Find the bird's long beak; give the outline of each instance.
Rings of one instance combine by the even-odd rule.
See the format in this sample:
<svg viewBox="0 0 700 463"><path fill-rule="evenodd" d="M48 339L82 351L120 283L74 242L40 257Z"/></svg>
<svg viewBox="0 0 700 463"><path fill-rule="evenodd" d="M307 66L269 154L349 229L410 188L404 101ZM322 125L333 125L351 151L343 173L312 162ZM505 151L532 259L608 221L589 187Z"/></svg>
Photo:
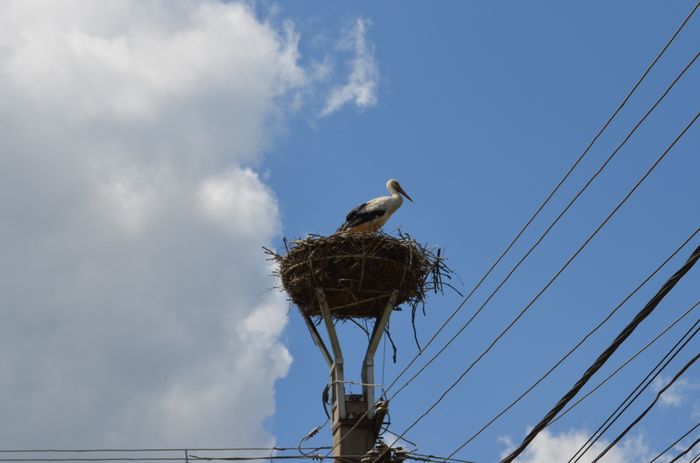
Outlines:
<svg viewBox="0 0 700 463"><path fill-rule="evenodd" d="M412 198L405 192L401 186L397 184L396 186L399 193L401 194L405 197L410 201L413 202Z"/></svg>

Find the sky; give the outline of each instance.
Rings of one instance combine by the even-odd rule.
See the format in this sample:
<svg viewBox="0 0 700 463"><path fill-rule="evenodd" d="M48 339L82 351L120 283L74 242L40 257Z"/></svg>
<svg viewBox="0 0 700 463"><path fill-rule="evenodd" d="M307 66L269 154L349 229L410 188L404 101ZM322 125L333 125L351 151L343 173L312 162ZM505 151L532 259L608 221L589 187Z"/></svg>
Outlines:
<svg viewBox="0 0 700 463"><path fill-rule="evenodd" d="M393 234L399 227L422 243L443 249L462 294L472 289L594 137L694 5L693 1L549 2L278 2L59 0L54 2L7 1L0 23L0 315L0 448L31 448L296 446L303 436L326 420L320 398L329 373L299 314L278 289L262 247L282 248L282 240L334 232L350 208L382 193L387 179L396 177L416 202L404 204L384 229ZM448 456L559 359L698 228L700 128L692 126L629 199L513 327L449 394L405 435L405 445L423 453ZM698 111L699 63L695 63L535 250L448 349L390 403L389 443L412 424L537 294L625 196ZM417 363L421 365L465 323L699 50L700 18L694 16L542 213ZM698 235L543 383L454 457L480 462L495 461L511 450L700 243ZM588 400L547 429L517 462L565 461L698 318L698 307ZM700 365L694 365L604 461L623 463L649 460L700 420ZM700 270L693 269L596 375L584 393L699 300ZM376 377L387 386L418 351L408 310L392 314L391 332L398 351L395 365L386 342L378 350ZM415 325L423 345L464 298L450 290L430 296ZM606 443L622 430L700 347L695 338L600 441ZM357 380L367 339L356 326L341 326L347 378ZM331 435L327 426L309 444L328 445Z"/></svg>

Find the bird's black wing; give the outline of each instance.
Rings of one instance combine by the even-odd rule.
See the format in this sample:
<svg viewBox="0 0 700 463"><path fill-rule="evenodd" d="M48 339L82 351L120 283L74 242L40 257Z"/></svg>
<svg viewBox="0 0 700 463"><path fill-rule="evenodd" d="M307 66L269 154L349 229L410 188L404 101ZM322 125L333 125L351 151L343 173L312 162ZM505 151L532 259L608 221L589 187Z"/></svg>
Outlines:
<svg viewBox="0 0 700 463"><path fill-rule="evenodd" d="M348 222L352 220L355 216L361 213L363 208L367 205L367 202L365 202L352 209L346 216L346 222Z"/></svg>
<svg viewBox="0 0 700 463"><path fill-rule="evenodd" d="M365 207L368 203L363 203L353 209L347 214L345 223L339 228L339 232L347 229L372 220L382 216L386 213L386 210L380 209L366 210Z"/></svg>

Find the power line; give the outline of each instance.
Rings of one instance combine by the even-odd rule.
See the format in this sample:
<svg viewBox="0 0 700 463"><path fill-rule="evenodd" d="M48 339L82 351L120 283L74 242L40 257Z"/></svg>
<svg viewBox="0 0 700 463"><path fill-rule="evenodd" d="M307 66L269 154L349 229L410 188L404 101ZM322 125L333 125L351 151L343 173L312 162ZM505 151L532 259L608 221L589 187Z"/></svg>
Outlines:
<svg viewBox="0 0 700 463"><path fill-rule="evenodd" d="M682 457L688 453L699 443L700 443L700 437L690 444L687 449L680 453L675 457L667 463L672 463L677 461Z"/></svg>
<svg viewBox="0 0 700 463"><path fill-rule="evenodd" d="M146 453L153 452L173 452L196 451L209 451L213 452L236 451L297 451L299 447L238 447L204 448L104 448L82 449L56 449L52 448L34 449L0 449L0 453L106 453L121 452L125 453L134 452ZM332 448L329 445L322 447L301 447L305 450L318 449L324 450Z"/></svg>
<svg viewBox="0 0 700 463"><path fill-rule="evenodd" d="M700 301L698 301L679 317L676 319L643 347L630 357L618 367L614 370L599 383L584 395L559 414L550 422L550 426L567 414L580 403L594 393L631 362L645 351L679 322L694 310L700 303Z"/></svg>
<svg viewBox="0 0 700 463"><path fill-rule="evenodd" d="M250 456L228 457L202 457L193 455L178 457L93 457L84 458L82 457L76 458L0 458L1 462L114 462L137 461L189 461L193 460L210 461L250 461L273 460L320 460L324 457L318 453L311 455L270 455ZM336 459L359 459L365 455L351 455L342 457L333 457Z"/></svg>
<svg viewBox="0 0 700 463"><path fill-rule="evenodd" d="M611 154L582 188L578 192L546 230L507 275L482 305L434 357L429 360L418 372L399 388L395 395L404 388L443 352L461 333L481 311L490 300L507 281L515 271L541 242L580 196L605 168L641 125L656 108L685 73L694 63L700 55L699 51L682 70ZM700 5L699 2L665 46L611 117L588 146L582 155L546 199L506 249L457 308L431 337L425 347L427 348L478 288L543 208L566 179L602 132L606 128L666 49ZM419 352L397 376L388 387L387 391L393 387L398 380L423 352Z"/></svg>
<svg viewBox="0 0 700 463"><path fill-rule="evenodd" d="M605 349L577 382L529 433L518 447L501 461L501 463L511 463L551 421L605 363L620 346L655 308L685 274L690 270L700 257L700 245L684 265L673 275L664 284L661 288L633 319L619 334L609 347ZM699 112L692 121L698 120ZM689 124L682 133L685 133L690 126ZM680 138L676 138L669 148Z"/></svg>
<svg viewBox="0 0 700 463"><path fill-rule="evenodd" d="M562 267L511 322L473 362L462 373L441 395L434 403L407 428L399 437L410 430L437 406L444 398L520 319L552 284L587 245L607 223L658 165L678 141L696 121L700 113L698 113L639 180L635 185L606 218L584 242ZM513 272L517 265L507 276L471 318L457 332L440 351L435 354L427 363L392 395L391 400L422 372L433 361L447 348L485 306ZM699 52L683 70L657 102L652 107L602 166L584 187L584 189L590 184L593 178L601 172L612 157L626 142L641 123L653 110L683 74L694 62L700 54ZM573 203L584 190L580 190L579 192L550 227L547 232ZM534 249L533 245L524 258ZM538 245L544 235L534 245ZM524 257L518 264L522 263Z"/></svg>
<svg viewBox="0 0 700 463"><path fill-rule="evenodd" d="M187 457L184 456L180 457L89 457L85 458L81 457L77 458L0 458L0 461L7 462L68 462L72 461L85 462L118 461L187 461ZM311 455L307 456L301 455L289 455L281 456L271 455L236 457L198 457L193 455L189 455L189 460L215 460L238 461L278 460L303 459L320 459L321 455Z"/></svg>
<svg viewBox="0 0 700 463"><path fill-rule="evenodd" d="M688 238L649 275L631 292L600 322L591 330L572 348L545 373L534 383L519 396L458 447L458 448L449 454L450 458L465 447L477 437L504 414L519 402L553 372L557 368L592 335L600 328L635 294L673 258L700 230L698 227Z"/></svg>
<svg viewBox="0 0 700 463"><path fill-rule="evenodd" d="M581 252L585 247L607 223L653 171L682 137L696 121L700 115L698 112L696 115L638 181L634 186L617 205L613 210L584 242L578 249L549 281L521 311L499 334L491 343L460 375L438 398L430 407L407 427L404 433L408 432L411 429L434 409L446 396L466 375L522 317L568 266ZM524 449L534 436L534 434L521 448L519 454ZM503 462L512 461L517 454L509 460L507 456ZM548 414L548 420L552 419L556 412L550 418ZM561 403L562 408L567 403ZM585 384L585 381L576 391Z"/></svg>
<svg viewBox="0 0 700 463"><path fill-rule="evenodd" d="M698 353L686 363L666 385L659 391L654 399L645 410L640 413L611 443L590 463L594 463L598 461L615 445L635 426L644 418L657 402L663 393L675 383L677 379L683 375L700 357L700 353ZM671 461L676 461L680 457L676 457ZM690 450L689 448L686 452Z"/></svg>
<svg viewBox="0 0 700 463"><path fill-rule="evenodd" d="M458 306L433 334L422 350L417 353L394 379L386 389L387 393L403 375L432 343L447 325L456 315L510 250L563 184L587 154L593 145L607 128L622 109L646 77L670 46L700 6L699 1L672 35L645 70L642 75L623 99L613 113L599 130L581 154L554 188L540 205L534 213L509 244ZM354 431L362 420L368 415L372 405L367 410L357 422L333 447L326 457L349 435ZM565 211L570 207L583 190L582 190L567 207ZM547 229L538 242L542 240L551 229ZM560 219L557 218L550 228ZM587 183L584 189L589 186ZM593 178L598 175L598 171ZM511 272L515 271L515 267Z"/></svg>
<svg viewBox="0 0 700 463"><path fill-rule="evenodd" d="M410 452L408 455L422 458L422 461L440 462L457 463L476 463L470 460L459 459L447 457L440 457L435 455L429 454L423 454L414 452Z"/></svg>
<svg viewBox="0 0 700 463"><path fill-rule="evenodd" d="M0 458L0 461L7 462L84 462L95 462L118 461L186 461L186 457L155 457L113 458L109 457L97 458Z"/></svg>
<svg viewBox="0 0 700 463"><path fill-rule="evenodd" d="M625 398L569 460L568 463L577 463L582 457L622 415L631 405L652 383L698 333L700 331L700 327L696 328L700 322L699 318L668 351L664 356Z"/></svg>
<svg viewBox="0 0 700 463"><path fill-rule="evenodd" d="M685 73L694 63L700 55L698 52L666 89L664 93L662 94L606 160L596 172L578 192L534 244L529 249L488 297L471 317L460 328L437 353L432 356L427 362L392 395L392 399L400 392L404 389L414 380L435 360L443 353L470 324L486 306L517 269L534 250L593 181L605 168L612 159L627 142L639 127L654 110L670 91ZM558 278L558 274L549 282L542 292L552 283L554 279ZM391 384L387 390L393 386L401 375L401 373ZM598 230L585 242L583 248L597 232ZM561 269L560 274L568 265L570 261ZM536 296L535 301L541 294L541 293Z"/></svg>
<svg viewBox="0 0 700 463"><path fill-rule="evenodd" d="M455 310L443 323L430 338L422 351L415 355L391 383L387 389L391 389L400 377L414 364L416 360L453 318L481 285L510 250L575 169L587 154L591 148L621 110L654 66L669 47L700 5L699 1L647 68L642 75L615 110L589 143L582 153L517 234L502 253L493 263ZM628 139L638 127L654 109L697 58L697 54L667 89L642 119L629 134ZM626 139L605 163L605 166L624 144ZM580 192L582 193L599 172L598 171ZM550 229L546 230L540 240L548 233ZM566 209L573 203L574 199Z"/></svg>
<svg viewBox="0 0 700 463"><path fill-rule="evenodd" d="M462 450L477 437L519 402L545 379L556 369L592 335L599 329L635 294L675 256L700 230L699 228L683 243L641 283L631 292L601 321L585 335L581 339L577 344L573 347L536 381L508 405L465 441L456 449L449 454L449 458L453 456L458 452ZM700 300L689 309L664 330L650 343L645 346L644 350L665 333L673 326L692 311L696 307L700 304Z"/></svg>
<svg viewBox="0 0 700 463"><path fill-rule="evenodd" d="M639 121L588 181L577 193L538 239L522 257L476 311L460 328L437 353L432 356L419 370L396 391L392 397L396 395L420 375L435 360L452 344L480 313L519 267L536 248L576 201L606 167L619 151L627 142L646 119L655 109L685 73L694 63L700 55L700 51L691 60L678 75Z"/></svg>
<svg viewBox="0 0 700 463"><path fill-rule="evenodd" d="M142 461L179 461L188 462L193 460L212 461L246 461L277 460L320 460L324 457L319 454L277 455L214 456L199 456L191 454L192 451L206 451L210 452L233 451L240 451L297 450L293 448L276 448L210 448L188 449L166 449L162 448L140 449L28 449L3 450L3 454L62 453L60 454L91 453L95 454L106 453L143 453L147 454L169 452L183 452L184 456L137 456L133 457L121 456L59 457L6 457L0 458L0 462L119 462ZM353 455L344 457L341 459L359 459L365 455ZM315 450L329 449L329 446L315 448Z"/></svg>
<svg viewBox="0 0 700 463"><path fill-rule="evenodd" d="M700 426L700 422L696 424L684 434L675 441L673 442L666 448L650 461L649 463L653 463L656 461L672 448L696 429Z"/></svg>
<svg viewBox="0 0 700 463"><path fill-rule="evenodd" d="M190 460L215 461L244 461L267 460L271 460L275 459L280 460L308 460L308 459L320 461L323 457L319 454L310 454L308 455L300 455L278 456L273 455L246 457L203 457L190 455ZM334 457L334 459L341 460L346 460L351 461L358 460L366 455L344 455L341 457Z"/></svg>

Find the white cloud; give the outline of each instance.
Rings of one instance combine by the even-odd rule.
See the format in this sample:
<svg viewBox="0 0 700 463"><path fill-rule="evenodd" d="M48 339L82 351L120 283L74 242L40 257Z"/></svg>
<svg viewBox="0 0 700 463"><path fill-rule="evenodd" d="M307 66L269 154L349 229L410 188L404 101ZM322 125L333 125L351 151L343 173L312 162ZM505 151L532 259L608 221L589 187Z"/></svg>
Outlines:
<svg viewBox="0 0 700 463"><path fill-rule="evenodd" d="M0 442L10 446L187 446L272 444L272 439L260 422L274 412L274 382L288 370L292 358L278 340L286 322L286 302L266 290L273 285L260 248L280 232L276 199L254 170L264 151L283 128L284 115L299 109L300 96L312 93L316 71L299 66L298 35L289 23L276 27L256 17L246 4L210 0L34 1L4 1L0 24L0 246L3 250L0 265L0 395L13 399L0 401Z"/></svg>
<svg viewBox="0 0 700 463"><path fill-rule="evenodd" d="M584 430L574 430L557 434L545 430L540 432L530 445L516 461L520 463L540 463L567 462L586 441L591 434ZM622 444L614 447L608 452L602 461L606 463L635 463L641 461L648 461L653 456L642 437L624 439ZM601 439L578 461L582 463L589 463L610 443ZM506 445L506 450L502 453L501 458L509 454L516 446L512 438L503 436L500 440Z"/></svg>
<svg viewBox="0 0 700 463"><path fill-rule="evenodd" d="M700 384L684 378L679 379L660 396L659 402L662 406L671 407L679 407L685 405L689 399L689 395L696 397L695 391L700 390ZM652 384L653 388L657 392L664 388L671 380L672 378L661 375L656 378ZM699 406L694 402L693 407Z"/></svg>
<svg viewBox="0 0 700 463"><path fill-rule="evenodd" d="M346 32L339 45L340 50L350 51L354 55L350 63L350 71L348 80L345 84L332 88L321 113L322 117L327 116L339 110L349 104L353 104L361 110L377 104L377 90L379 78L378 66L374 54L374 48L367 40L366 35L371 24L369 20L358 18Z"/></svg>

